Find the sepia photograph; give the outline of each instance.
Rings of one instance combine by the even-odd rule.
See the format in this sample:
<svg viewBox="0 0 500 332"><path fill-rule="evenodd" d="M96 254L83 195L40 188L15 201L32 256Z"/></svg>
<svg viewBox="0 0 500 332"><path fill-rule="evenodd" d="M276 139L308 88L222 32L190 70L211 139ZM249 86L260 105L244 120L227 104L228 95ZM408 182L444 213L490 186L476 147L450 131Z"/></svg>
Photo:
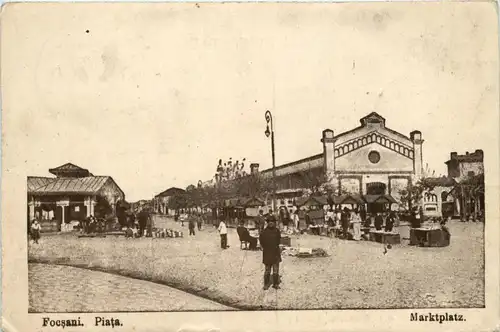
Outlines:
<svg viewBox="0 0 500 332"><path fill-rule="evenodd" d="M488 271L488 243L498 243L498 214L498 39L496 6L485 3L198 3L140 4L43 4L43 15L37 5L13 4L2 8L3 185L3 237L21 251L3 262L25 266L15 274L27 284L18 296L26 296L25 314L43 314L32 323L37 328L84 326L82 314L95 314L85 327L122 327L124 320L112 313L169 313L294 312L299 316L313 312L344 311L380 315L373 310L405 310L406 321L458 327L472 317L472 310L485 310L498 302L488 302L488 284L498 284L498 272Z"/></svg>

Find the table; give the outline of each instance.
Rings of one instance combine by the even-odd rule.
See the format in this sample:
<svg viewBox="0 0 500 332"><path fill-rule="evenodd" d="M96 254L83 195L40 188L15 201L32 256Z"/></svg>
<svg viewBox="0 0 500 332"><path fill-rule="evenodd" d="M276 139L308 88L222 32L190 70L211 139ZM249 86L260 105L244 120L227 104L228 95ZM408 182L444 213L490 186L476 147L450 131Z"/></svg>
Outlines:
<svg viewBox="0 0 500 332"><path fill-rule="evenodd" d="M380 231L370 231L369 236L370 241L387 244L400 244L401 242L400 238L400 234L396 233Z"/></svg>
<svg viewBox="0 0 500 332"><path fill-rule="evenodd" d="M429 228L410 228L410 245L419 245L425 247L441 247L448 246L450 242L450 238L442 229L438 228L431 229Z"/></svg>
<svg viewBox="0 0 500 332"><path fill-rule="evenodd" d="M282 236L280 240L280 244L290 247L291 245L291 238L287 236Z"/></svg>

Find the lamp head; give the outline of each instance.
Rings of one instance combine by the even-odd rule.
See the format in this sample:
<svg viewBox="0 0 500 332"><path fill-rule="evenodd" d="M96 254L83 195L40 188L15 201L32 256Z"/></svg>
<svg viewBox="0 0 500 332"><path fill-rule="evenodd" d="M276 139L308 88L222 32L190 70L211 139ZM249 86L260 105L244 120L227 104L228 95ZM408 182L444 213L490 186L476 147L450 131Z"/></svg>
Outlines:
<svg viewBox="0 0 500 332"><path fill-rule="evenodd" d="M267 124L265 133L266 137L269 137L270 135L269 124L268 126Z"/></svg>

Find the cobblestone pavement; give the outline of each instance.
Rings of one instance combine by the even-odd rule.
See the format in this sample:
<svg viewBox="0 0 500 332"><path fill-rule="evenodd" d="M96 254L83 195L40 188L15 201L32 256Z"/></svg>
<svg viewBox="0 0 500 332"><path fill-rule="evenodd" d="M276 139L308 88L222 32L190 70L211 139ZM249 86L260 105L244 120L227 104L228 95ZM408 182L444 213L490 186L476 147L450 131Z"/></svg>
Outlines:
<svg viewBox="0 0 500 332"><path fill-rule="evenodd" d="M72 267L42 264L29 264L29 312L91 312L114 311L161 311L218 310L228 310L229 308L215 302L166 286L149 282L115 275L111 274Z"/></svg>

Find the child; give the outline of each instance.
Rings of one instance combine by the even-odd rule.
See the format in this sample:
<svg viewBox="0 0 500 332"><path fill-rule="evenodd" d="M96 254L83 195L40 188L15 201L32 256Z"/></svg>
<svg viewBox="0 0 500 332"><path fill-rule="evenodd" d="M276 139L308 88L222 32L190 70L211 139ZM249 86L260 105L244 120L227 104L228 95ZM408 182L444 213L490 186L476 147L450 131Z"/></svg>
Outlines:
<svg viewBox="0 0 500 332"><path fill-rule="evenodd" d="M32 221L31 230L31 235L34 242L34 243L38 244L38 241L40 237L40 233L41 227L36 218Z"/></svg>

